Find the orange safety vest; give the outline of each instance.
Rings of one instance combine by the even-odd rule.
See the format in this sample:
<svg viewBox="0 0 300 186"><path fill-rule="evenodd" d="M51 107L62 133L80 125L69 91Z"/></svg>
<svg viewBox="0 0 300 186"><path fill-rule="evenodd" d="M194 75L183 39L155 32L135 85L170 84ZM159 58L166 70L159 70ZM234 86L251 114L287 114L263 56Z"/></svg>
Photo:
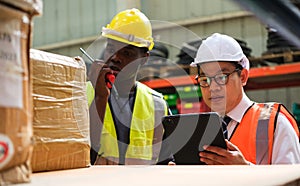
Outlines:
<svg viewBox="0 0 300 186"><path fill-rule="evenodd" d="M238 147L246 159L254 164L271 164L274 135L275 130L278 116L279 112L283 114L289 121L295 130L295 132L299 138L299 132L296 120L288 110L282 104L276 103L256 103L248 109L244 115L241 122L239 123L230 139L230 141Z"/></svg>

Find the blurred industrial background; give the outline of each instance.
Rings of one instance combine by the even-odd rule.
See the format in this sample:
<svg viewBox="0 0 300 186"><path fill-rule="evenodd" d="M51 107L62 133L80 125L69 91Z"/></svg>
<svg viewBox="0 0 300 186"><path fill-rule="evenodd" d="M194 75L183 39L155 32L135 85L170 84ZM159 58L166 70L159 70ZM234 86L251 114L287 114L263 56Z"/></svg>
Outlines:
<svg viewBox="0 0 300 186"><path fill-rule="evenodd" d="M133 7L138 8L148 16L150 20L153 20L153 29L154 37L157 42L161 42L162 46L156 45L158 51L163 52L164 56L167 60L164 65L173 63L187 65L193 58L193 48L197 48L201 43L202 39L215 32L224 33L232 36L238 40L247 56L251 58L251 66L260 68L266 66L276 66L281 64L297 62L297 53L298 49L283 38L274 30L261 22L250 12L243 9L233 1L227 0L126 0L43 0L44 8L42 16L34 18L34 24L32 48L68 56L82 56L79 50L80 47L87 49L101 34L101 28L107 24L118 11ZM249 97L258 102L275 101L284 103L290 111L296 111L300 102L300 90L299 86L288 82L295 81L295 78L287 78L283 81L281 77L281 84L277 86L276 79L269 81L270 86L264 86L269 82L246 89ZM277 56L262 61L261 57L272 54L279 54L278 58ZM280 54L292 51L296 51L288 56ZM172 68L167 68L166 70L172 77ZM257 81L264 81L263 76ZM166 94L173 92L161 91ZM293 75L299 77L299 72ZM162 74L154 75L152 76L163 76ZM292 2L297 5L297 1ZM289 84L293 86L284 86Z"/></svg>

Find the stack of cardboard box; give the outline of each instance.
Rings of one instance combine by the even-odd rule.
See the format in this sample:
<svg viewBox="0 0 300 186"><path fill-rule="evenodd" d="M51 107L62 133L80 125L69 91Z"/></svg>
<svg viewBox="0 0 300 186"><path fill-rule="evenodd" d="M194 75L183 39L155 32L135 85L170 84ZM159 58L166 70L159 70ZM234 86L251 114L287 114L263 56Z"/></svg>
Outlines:
<svg viewBox="0 0 300 186"><path fill-rule="evenodd" d="M30 73L29 54L29 50L31 43L32 17L42 13L42 2L39 0L0 0L0 60L0 184L21 183L30 181L31 170L30 165L33 144L32 139L32 90Z"/></svg>

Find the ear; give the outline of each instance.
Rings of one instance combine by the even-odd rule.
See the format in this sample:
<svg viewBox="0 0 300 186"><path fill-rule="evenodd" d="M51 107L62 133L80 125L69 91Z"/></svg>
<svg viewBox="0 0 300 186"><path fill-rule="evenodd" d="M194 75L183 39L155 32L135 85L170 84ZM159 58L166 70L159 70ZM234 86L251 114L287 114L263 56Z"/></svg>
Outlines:
<svg viewBox="0 0 300 186"><path fill-rule="evenodd" d="M147 62L150 55L149 51L147 51L141 61L141 65L147 64L145 63Z"/></svg>
<svg viewBox="0 0 300 186"><path fill-rule="evenodd" d="M249 77L249 71L246 69L242 69L240 77L241 79L242 85L245 86Z"/></svg>

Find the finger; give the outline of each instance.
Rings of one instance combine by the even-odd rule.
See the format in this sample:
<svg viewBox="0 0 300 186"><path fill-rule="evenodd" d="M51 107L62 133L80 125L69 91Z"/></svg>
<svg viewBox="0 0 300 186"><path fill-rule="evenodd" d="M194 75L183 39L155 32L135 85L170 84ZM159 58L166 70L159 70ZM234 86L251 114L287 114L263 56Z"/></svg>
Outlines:
<svg viewBox="0 0 300 186"><path fill-rule="evenodd" d="M206 158L201 157L200 160L202 162L203 162L208 165L214 165L214 161L211 160Z"/></svg>
<svg viewBox="0 0 300 186"><path fill-rule="evenodd" d="M110 68L105 65L104 64L98 73L98 76L96 80L94 85L95 89L95 94L98 96L105 97L109 95L110 94L110 90L107 86L106 84L106 80L105 76L107 73L111 73L113 72Z"/></svg>
<svg viewBox="0 0 300 186"><path fill-rule="evenodd" d="M105 64L101 62L97 62L93 63L91 67L89 79L92 83L95 88L96 83L97 81L97 86L100 80L100 82L103 81L104 83L105 79L104 77L106 73L112 73L113 71Z"/></svg>
<svg viewBox="0 0 300 186"><path fill-rule="evenodd" d="M105 77L107 73L111 73L113 72L109 67L103 66L101 66L103 67L99 70L97 80L97 84L95 85L99 86L104 85L106 84L105 79L107 77Z"/></svg>
<svg viewBox="0 0 300 186"><path fill-rule="evenodd" d="M207 153L203 152L202 154L201 152L200 161L201 161L209 165L221 165L222 163L221 159L222 157L215 154L209 153Z"/></svg>
<svg viewBox="0 0 300 186"><path fill-rule="evenodd" d="M177 164L176 163L171 161L169 162L168 163L169 166L173 166Z"/></svg>
<svg viewBox="0 0 300 186"><path fill-rule="evenodd" d="M210 146L204 145L203 147L205 151L206 151L217 154L221 156L226 156L228 152L227 150L216 146Z"/></svg>

